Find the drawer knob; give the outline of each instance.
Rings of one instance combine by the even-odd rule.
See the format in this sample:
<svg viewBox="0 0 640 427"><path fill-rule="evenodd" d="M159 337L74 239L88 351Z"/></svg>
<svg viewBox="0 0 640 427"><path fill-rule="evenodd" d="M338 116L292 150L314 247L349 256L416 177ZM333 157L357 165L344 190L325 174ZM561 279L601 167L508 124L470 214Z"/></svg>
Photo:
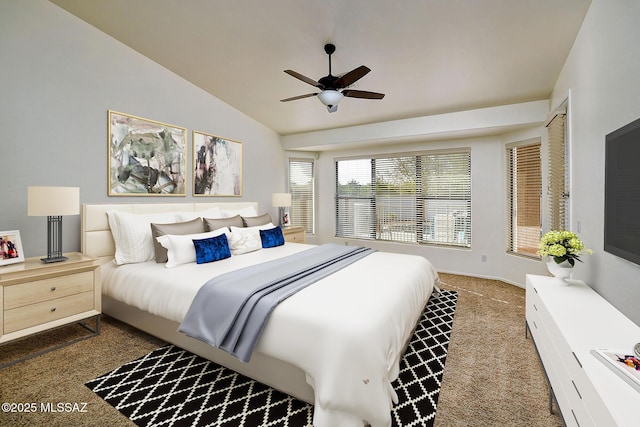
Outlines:
<svg viewBox="0 0 640 427"><path fill-rule="evenodd" d="M50 310L51 312L55 312L56 311L56 307L52 307Z"/></svg>
<svg viewBox="0 0 640 427"><path fill-rule="evenodd" d="M56 287L54 286L53 286L49 289L53 292L54 291L56 291Z"/></svg>

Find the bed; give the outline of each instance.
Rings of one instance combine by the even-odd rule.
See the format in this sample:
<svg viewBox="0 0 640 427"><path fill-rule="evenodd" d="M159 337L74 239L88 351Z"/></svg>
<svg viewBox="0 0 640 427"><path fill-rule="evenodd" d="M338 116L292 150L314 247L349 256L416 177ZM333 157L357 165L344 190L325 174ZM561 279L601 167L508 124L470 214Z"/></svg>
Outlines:
<svg viewBox="0 0 640 427"><path fill-rule="evenodd" d="M99 204L84 204L82 211L82 252L99 259L102 279L103 312L148 333L314 405L314 427L370 425L374 427L391 426L390 410L396 397L390 383L398 376L400 360L417 321L432 293L438 290L438 276L432 265L423 257L380 252L375 252L287 298L273 310L249 361L242 362L225 352L177 331L199 288L212 276L309 250L313 245L292 243L233 256L223 260L205 264L186 263L170 269L154 260L117 265L113 262L116 248L107 212L124 212L142 217L163 213L188 212L205 216L216 210L227 212L258 211L257 202L227 203Z"/></svg>

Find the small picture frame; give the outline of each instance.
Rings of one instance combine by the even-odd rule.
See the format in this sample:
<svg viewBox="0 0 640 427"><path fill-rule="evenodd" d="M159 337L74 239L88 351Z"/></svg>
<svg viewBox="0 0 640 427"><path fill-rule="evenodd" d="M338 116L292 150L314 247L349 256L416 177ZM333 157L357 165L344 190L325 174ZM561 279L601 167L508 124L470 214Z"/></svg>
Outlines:
<svg viewBox="0 0 640 427"><path fill-rule="evenodd" d="M282 209L282 214L281 212L282 217L280 218L282 226L283 227L288 227L291 225L290 222L290 215L289 208L287 207L283 208Z"/></svg>
<svg viewBox="0 0 640 427"><path fill-rule="evenodd" d="M0 231L0 266L16 263L24 262L25 258L20 236L20 232L17 230L11 230L9 231Z"/></svg>

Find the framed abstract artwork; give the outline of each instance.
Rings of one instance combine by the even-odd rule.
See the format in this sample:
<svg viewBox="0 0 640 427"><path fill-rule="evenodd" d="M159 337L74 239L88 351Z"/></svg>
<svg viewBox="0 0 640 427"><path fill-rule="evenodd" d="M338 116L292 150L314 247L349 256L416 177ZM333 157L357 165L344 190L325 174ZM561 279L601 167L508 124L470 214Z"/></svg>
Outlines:
<svg viewBox="0 0 640 427"><path fill-rule="evenodd" d="M108 111L109 152L109 175L108 196L186 196L186 154L187 132L185 128L175 126L114 111Z"/></svg>
<svg viewBox="0 0 640 427"><path fill-rule="evenodd" d="M21 241L19 230L11 230L9 231L0 231L0 266L10 264L22 262L25 260L24 253Z"/></svg>
<svg viewBox="0 0 640 427"><path fill-rule="evenodd" d="M240 142L201 132L193 131L193 155L194 175L193 179L194 187L193 196L242 196L242 143Z"/></svg>

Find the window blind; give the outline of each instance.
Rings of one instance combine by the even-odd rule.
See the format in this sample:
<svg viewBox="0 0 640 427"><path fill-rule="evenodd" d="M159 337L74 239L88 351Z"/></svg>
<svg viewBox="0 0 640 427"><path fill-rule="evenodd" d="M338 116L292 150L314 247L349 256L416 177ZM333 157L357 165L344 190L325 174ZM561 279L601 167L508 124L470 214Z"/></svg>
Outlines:
<svg viewBox="0 0 640 427"><path fill-rule="evenodd" d="M307 234L314 234L314 214L315 210L314 203L314 161L311 159L289 159L289 191L292 196L292 204L290 208L290 217L291 225L296 226L304 226Z"/></svg>
<svg viewBox="0 0 640 427"><path fill-rule="evenodd" d="M411 243L439 244L470 247L471 237L471 185L470 150L455 152L416 153L358 159L336 160L336 235L340 237L364 238Z"/></svg>
<svg viewBox="0 0 640 427"><path fill-rule="evenodd" d="M376 182L371 178L375 172L373 167L374 163L372 159L355 159L336 162L336 236L360 238L375 238L375 197L372 182Z"/></svg>
<svg viewBox="0 0 640 427"><path fill-rule="evenodd" d="M422 181L423 199L422 213L425 219L426 232L427 238L434 242L439 243L459 244L465 246L470 246L471 226L471 161L469 152L424 155L421 160L423 183Z"/></svg>
<svg viewBox="0 0 640 427"><path fill-rule="evenodd" d="M565 140L565 125L566 113L563 111L554 115L547 125L548 135L548 185L547 189L548 201L548 212L549 229L554 230L564 230L567 224L569 192L567 168L568 163Z"/></svg>
<svg viewBox="0 0 640 427"><path fill-rule="evenodd" d="M522 145L507 146L506 152L507 158L507 243L507 251L513 253L529 256L536 256L541 230L541 217L540 206L542 181L540 149L541 145L539 140Z"/></svg>
<svg viewBox="0 0 640 427"><path fill-rule="evenodd" d="M412 156L401 156L397 157L373 159L375 175L376 238L382 240L388 240L406 242L417 242L416 227L417 222L416 211L416 158Z"/></svg>

